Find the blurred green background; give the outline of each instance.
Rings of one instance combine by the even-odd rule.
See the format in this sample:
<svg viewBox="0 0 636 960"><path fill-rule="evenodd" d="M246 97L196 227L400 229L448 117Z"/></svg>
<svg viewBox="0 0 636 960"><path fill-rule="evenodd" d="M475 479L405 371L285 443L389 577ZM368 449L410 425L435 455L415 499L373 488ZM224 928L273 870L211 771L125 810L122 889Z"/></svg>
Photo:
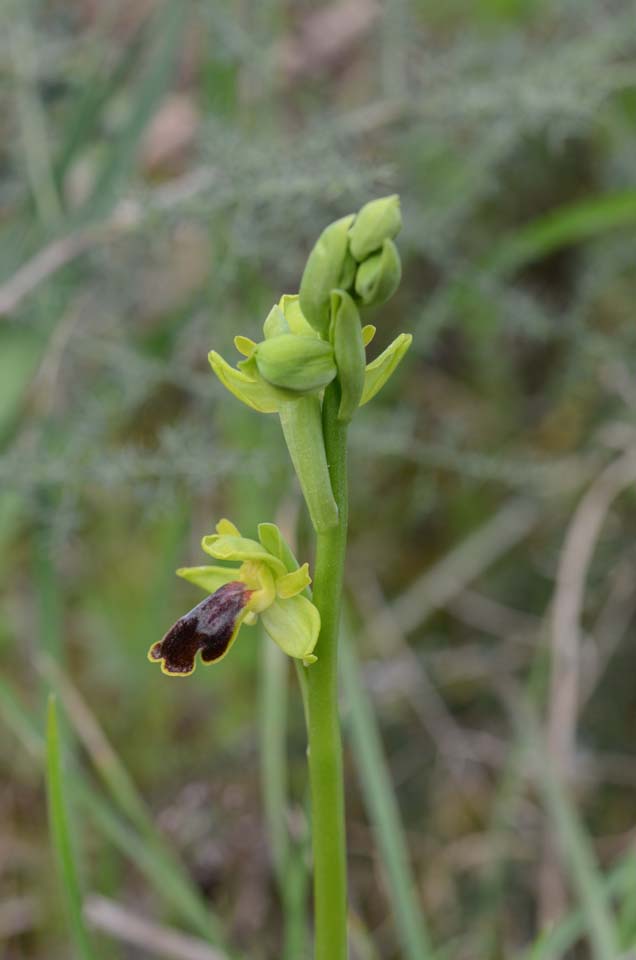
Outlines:
<svg viewBox="0 0 636 960"><path fill-rule="evenodd" d="M361 411L352 428L349 623L359 663L349 663L344 686L352 942L358 960L615 957L636 944L635 794L636 412L636 4L617 0L387 0L337 0L330 4L196 0L3 0L0 54L0 939L4 958L71 957L62 888L51 849L43 774L47 692L57 690L71 830L90 927L99 957L302 959L306 904L305 730L294 677L248 632L222 665L176 683L148 664L145 651L200 596L172 571L202 561L198 541L225 514L250 533L260 520L278 519L308 558L310 540L276 418L255 415L225 393L206 365L211 347L232 358L235 333L258 338L264 317L280 293L296 291L306 255L322 227L373 197L396 191L402 196L404 281L396 298L369 319L379 325L372 356L402 330L414 332L414 346L386 391ZM275 855L289 830L294 855ZM191 938L170 949L169 927Z"/></svg>

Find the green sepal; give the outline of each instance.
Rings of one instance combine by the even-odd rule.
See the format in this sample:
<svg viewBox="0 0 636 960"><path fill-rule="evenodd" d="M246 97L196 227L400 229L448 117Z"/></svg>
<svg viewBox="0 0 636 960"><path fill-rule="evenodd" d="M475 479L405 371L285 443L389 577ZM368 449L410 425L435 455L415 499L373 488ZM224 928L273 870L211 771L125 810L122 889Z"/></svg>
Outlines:
<svg viewBox="0 0 636 960"><path fill-rule="evenodd" d="M349 244L351 252L358 262L362 261L372 253L381 248L385 240L390 239L397 235L402 225L399 196L396 194L374 200L364 205L357 215L349 233Z"/></svg>
<svg viewBox="0 0 636 960"><path fill-rule="evenodd" d="M341 393L341 397L338 413L338 419L347 422L352 418L360 403L364 383L366 358L358 309L349 294L342 290L333 290L331 296L331 320L330 335L333 345Z"/></svg>
<svg viewBox="0 0 636 960"><path fill-rule="evenodd" d="M323 339L327 339L330 319L330 296L332 289L342 286L342 280L350 271L350 264L347 258L349 228L353 222L355 215L349 215L330 224L323 231L309 255L301 281L299 295L302 312L309 323L316 329Z"/></svg>
<svg viewBox="0 0 636 960"><path fill-rule="evenodd" d="M278 394L276 389L261 379L250 376L242 370L238 370L230 365L216 351L211 351L208 356L211 367L220 381L231 393L248 406L259 412L266 413L273 413L278 412L279 406Z"/></svg>
<svg viewBox="0 0 636 960"><path fill-rule="evenodd" d="M277 577L286 575L287 571L282 561L272 555L257 541L247 538L223 534L211 534L202 538L201 545L203 550L216 559L240 562L251 561L262 562L268 565Z"/></svg>
<svg viewBox="0 0 636 960"><path fill-rule="evenodd" d="M176 570L176 575L200 587L210 594L214 593L223 585L238 580L237 570L228 567L206 566L199 566L195 567L190 567L180 568Z"/></svg>
<svg viewBox="0 0 636 960"><path fill-rule="evenodd" d="M365 259L360 265L356 274L355 289L364 306L377 306L386 302L395 292L399 285L402 273L400 257L397 248L392 240L385 240L381 251Z"/></svg>
<svg viewBox="0 0 636 960"><path fill-rule="evenodd" d="M366 366L364 384L360 405L364 405L375 396L391 376L412 343L412 334L401 333L374 361Z"/></svg>
<svg viewBox="0 0 636 960"><path fill-rule="evenodd" d="M297 400L281 403L279 409L280 422L293 465L314 527L317 532L322 532L338 524L338 508L333 495L324 444L321 407L320 399L317 394L306 394L300 396Z"/></svg>
<svg viewBox="0 0 636 960"><path fill-rule="evenodd" d="M305 597L299 595L283 600L278 600L261 613L261 619L264 627L271 639L289 656L311 663L316 659L313 653L320 631L320 614L312 602Z"/></svg>
<svg viewBox="0 0 636 960"><path fill-rule="evenodd" d="M265 381L277 387L299 393L321 390L335 378L337 372L332 348L330 344L316 337L299 336L289 333L264 340L256 346L253 355L258 371Z"/></svg>

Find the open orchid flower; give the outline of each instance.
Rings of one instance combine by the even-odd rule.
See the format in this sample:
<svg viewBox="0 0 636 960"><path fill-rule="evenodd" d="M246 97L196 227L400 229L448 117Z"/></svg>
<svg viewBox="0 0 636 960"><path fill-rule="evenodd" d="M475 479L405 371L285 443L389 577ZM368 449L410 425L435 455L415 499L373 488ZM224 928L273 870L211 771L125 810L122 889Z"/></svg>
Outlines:
<svg viewBox="0 0 636 960"><path fill-rule="evenodd" d="M202 539L203 550L217 560L238 562L241 566L204 566L178 569L177 574L208 591L210 595L177 621L162 639L151 646L147 657L153 662L160 662L162 671L169 676L188 676L194 671L197 653L204 664L217 663L225 657L235 640L242 625L253 625L259 616L267 633L287 655L302 660L306 667L317 660L313 653L320 630L320 614L307 595L311 580L306 563L300 567L275 524L259 524L259 541L243 538L237 528L228 520L220 520L215 533Z"/></svg>

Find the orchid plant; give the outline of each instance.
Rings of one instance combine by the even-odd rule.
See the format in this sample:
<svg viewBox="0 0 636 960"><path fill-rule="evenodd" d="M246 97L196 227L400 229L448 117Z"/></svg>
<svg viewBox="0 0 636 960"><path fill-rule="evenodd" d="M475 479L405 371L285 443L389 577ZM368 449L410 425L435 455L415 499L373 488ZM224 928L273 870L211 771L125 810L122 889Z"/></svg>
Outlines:
<svg viewBox="0 0 636 960"><path fill-rule="evenodd" d="M197 655L203 664L217 663L227 655L242 626L252 625L259 616L269 637L299 665L308 731L314 874L315 960L346 960L346 858L341 738L337 699L338 635L347 531L347 427L357 409L372 399L387 381L412 343L410 334L401 334L374 360L367 364L365 351L376 329L361 322L361 310L381 305L393 295L401 279L400 259L394 240L402 225L398 196L379 198L326 227L310 253L297 295L284 295L265 318L261 343L238 335L234 345L244 358L235 368L214 351L208 355L213 370L223 385L243 403L261 413L277 413L316 535L313 597L308 563L300 565L275 524L260 523L257 540L245 538L226 518L202 542L203 550L215 560L238 564L182 568L176 573L205 590L208 596L176 622L163 638L151 646L148 657L170 676L186 677L194 671Z"/></svg>

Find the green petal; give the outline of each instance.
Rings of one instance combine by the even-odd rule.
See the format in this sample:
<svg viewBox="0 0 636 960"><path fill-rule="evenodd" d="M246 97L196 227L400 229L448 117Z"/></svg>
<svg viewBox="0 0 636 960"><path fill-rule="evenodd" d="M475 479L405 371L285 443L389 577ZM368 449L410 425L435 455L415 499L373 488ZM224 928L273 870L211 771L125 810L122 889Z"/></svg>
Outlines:
<svg viewBox="0 0 636 960"><path fill-rule="evenodd" d="M234 337L234 344L238 352L247 357L250 357L257 343L250 338L240 335Z"/></svg>
<svg viewBox="0 0 636 960"><path fill-rule="evenodd" d="M365 347L369 345L372 341L375 335L376 331L376 327L371 324L367 324L362 327L362 336L363 342Z"/></svg>
<svg viewBox="0 0 636 960"><path fill-rule="evenodd" d="M274 413L278 411L278 399L275 389L260 380L254 380L241 371L231 367L216 351L210 351L208 358L214 372L223 385L240 400L248 406L262 413Z"/></svg>
<svg viewBox="0 0 636 960"><path fill-rule="evenodd" d="M177 569L176 574L186 580L200 587L209 593L214 593L222 586L227 583L237 580L238 576L237 570L229 567L209 566L198 566L196 567L187 567Z"/></svg>
<svg viewBox="0 0 636 960"><path fill-rule="evenodd" d="M273 641L288 655L300 659L311 659L312 652L317 642L320 629L320 616L316 607L305 597L300 595L287 599L277 600L261 614L261 619L266 630Z"/></svg>
<svg viewBox="0 0 636 960"><path fill-rule="evenodd" d="M202 549L216 559L240 562L251 561L258 561L266 563L272 570L276 577L284 576L287 571L282 561L270 554L261 544L254 540L230 535L213 534L204 537L202 541Z"/></svg>
<svg viewBox="0 0 636 960"><path fill-rule="evenodd" d="M294 571L289 573L285 576L280 578L276 581L276 588L278 596L282 599L287 599L303 592L309 587L312 581L309 572L308 564L306 563Z"/></svg>
<svg viewBox="0 0 636 960"><path fill-rule="evenodd" d="M412 335L402 333L379 356L366 367L364 385L360 405L364 405L376 395L390 377L409 348L412 341Z"/></svg>
<svg viewBox="0 0 636 960"><path fill-rule="evenodd" d="M298 569L298 563L291 549L282 535L276 524L272 523L260 523L258 526L258 536L261 543L268 552L282 561L288 571L293 572Z"/></svg>

